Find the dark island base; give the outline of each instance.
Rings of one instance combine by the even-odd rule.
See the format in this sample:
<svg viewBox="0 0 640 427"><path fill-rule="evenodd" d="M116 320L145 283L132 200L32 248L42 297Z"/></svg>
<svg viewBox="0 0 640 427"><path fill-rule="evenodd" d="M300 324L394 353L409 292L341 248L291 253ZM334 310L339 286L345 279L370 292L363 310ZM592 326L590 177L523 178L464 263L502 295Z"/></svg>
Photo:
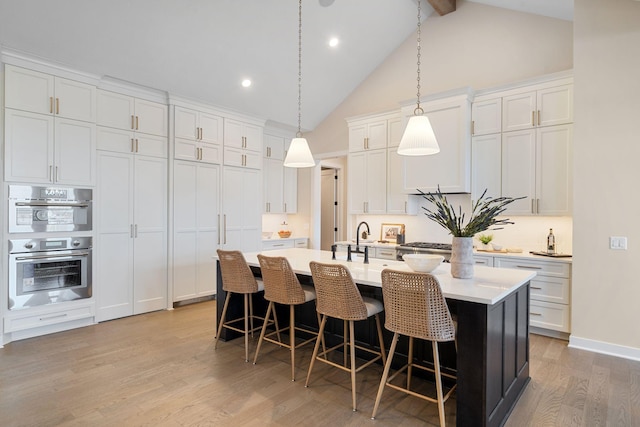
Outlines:
<svg viewBox="0 0 640 427"><path fill-rule="evenodd" d="M458 328L457 332L458 348L457 355L453 343L439 344L441 361L446 370L453 371L457 368L456 417L458 426L503 426L529 381L529 285L527 284L501 302L491 306L457 300L447 300L450 310L458 316ZM375 321L371 319L356 323L356 338L360 344L378 348ZM297 322L312 330L318 330L314 303L309 303L297 308L296 315ZM340 320L330 319L325 337L328 345L342 342L343 325ZM417 340L414 346L415 357L427 365L432 363L431 343ZM243 315L242 296L236 296L231 300L226 319L232 319ZM222 279L218 268L217 293L217 313L219 323L226 294L222 288ZM261 293L253 295L254 312L263 316L267 305ZM362 295L382 300L381 288L359 285ZM394 359L394 365L399 366L406 361L407 341L402 339L398 347L398 357ZM278 307L278 320L283 325L288 323L288 310L284 307ZM223 330L220 339L227 340L240 336L235 331ZM385 349L389 348L392 336L389 331L384 330ZM309 276L299 276L300 282L312 284ZM260 268L252 267L254 274L260 276Z"/></svg>

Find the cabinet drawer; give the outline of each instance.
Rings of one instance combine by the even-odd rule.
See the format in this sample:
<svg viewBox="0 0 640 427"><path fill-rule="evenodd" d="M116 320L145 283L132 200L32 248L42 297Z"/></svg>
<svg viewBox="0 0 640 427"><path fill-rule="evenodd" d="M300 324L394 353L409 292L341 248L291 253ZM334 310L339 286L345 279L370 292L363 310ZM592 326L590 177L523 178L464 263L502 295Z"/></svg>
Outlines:
<svg viewBox="0 0 640 427"><path fill-rule="evenodd" d="M530 300L544 301L562 304L569 304L569 291L570 287L568 279L542 276L543 275L537 275L530 283Z"/></svg>
<svg viewBox="0 0 640 427"><path fill-rule="evenodd" d="M496 257L494 263L495 267L504 268L511 268L535 271L539 275L566 278L570 278L570 273L571 267L569 263L559 262L546 262L535 260L513 259L508 259Z"/></svg>
<svg viewBox="0 0 640 427"><path fill-rule="evenodd" d="M279 240L275 240L273 241L265 242L263 241L262 249L265 250L283 249L288 248L294 248L294 241L292 240L285 240L277 241Z"/></svg>
<svg viewBox="0 0 640 427"><path fill-rule="evenodd" d="M374 257L377 258L385 259L396 260L396 251L395 249L387 248L375 248Z"/></svg>
<svg viewBox="0 0 640 427"><path fill-rule="evenodd" d="M569 306L532 300L530 303L530 325L536 327L564 332L570 332L570 311Z"/></svg>
<svg viewBox="0 0 640 427"><path fill-rule="evenodd" d="M294 244L296 248L308 248L308 241L305 237L304 239L295 239Z"/></svg>
<svg viewBox="0 0 640 427"><path fill-rule="evenodd" d="M492 267L494 266L494 258L490 256L476 255L474 255L474 260L476 265L482 265Z"/></svg>
<svg viewBox="0 0 640 427"><path fill-rule="evenodd" d="M32 314L22 313L14 315L13 313L6 315L5 320L4 331L7 333L45 326L77 320L94 316L94 305L87 305L83 306L58 310L52 310L41 312L37 314Z"/></svg>

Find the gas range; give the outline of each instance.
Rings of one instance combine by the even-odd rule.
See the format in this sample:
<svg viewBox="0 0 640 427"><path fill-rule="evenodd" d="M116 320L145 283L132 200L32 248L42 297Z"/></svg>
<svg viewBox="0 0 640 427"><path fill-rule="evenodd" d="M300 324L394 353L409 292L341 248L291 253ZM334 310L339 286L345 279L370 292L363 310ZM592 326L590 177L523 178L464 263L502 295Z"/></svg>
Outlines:
<svg viewBox="0 0 640 427"><path fill-rule="evenodd" d="M400 245L396 248L396 254L397 260L403 260L402 256L405 254L421 253L428 254L437 254L443 256L445 263L449 261L451 255L452 245L444 243L418 242L411 242Z"/></svg>

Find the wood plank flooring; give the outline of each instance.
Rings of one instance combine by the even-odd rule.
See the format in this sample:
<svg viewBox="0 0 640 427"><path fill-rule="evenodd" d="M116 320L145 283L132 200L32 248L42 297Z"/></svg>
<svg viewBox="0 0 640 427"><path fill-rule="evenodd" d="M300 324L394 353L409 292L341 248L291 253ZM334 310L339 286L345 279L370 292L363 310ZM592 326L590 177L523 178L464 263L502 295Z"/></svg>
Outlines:
<svg viewBox="0 0 640 427"><path fill-rule="evenodd" d="M70 331L10 343L0 350L0 426L367 426L399 426L438 425L437 406L386 388L376 421L370 418L382 368L377 365L363 370L358 376L358 412L351 411L350 380L347 374L323 364L316 364L309 389L303 387L312 347L298 351L296 382L290 382L289 351L265 342L257 365L243 362L243 341L220 342L217 350L212 349L215 326L215 300L174 309L120 319ZM565 341L531 335L531 381L506 426L640 426L640 363L568 348ZM455 395L446 405L447 424L455 426Z"/></svg>

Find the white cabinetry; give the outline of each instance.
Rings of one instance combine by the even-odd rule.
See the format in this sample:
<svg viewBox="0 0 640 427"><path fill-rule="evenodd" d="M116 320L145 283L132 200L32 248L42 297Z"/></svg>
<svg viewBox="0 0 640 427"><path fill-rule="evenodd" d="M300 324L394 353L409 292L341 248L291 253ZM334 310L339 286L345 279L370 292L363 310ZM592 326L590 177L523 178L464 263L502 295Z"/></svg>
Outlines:
<svg viewBox="0 0 640 427"><path fill-rule="evenodd" d="M399 116L394 118L389 119L387 128L388 132L387 167L386 175L387 177L387 194L386 209L388 214L409 214L416 215L418 210L418 197L407 194L404 190L403 181L403 175L404 157L399 155L397 151L404 129L401 117Z"/></svg>
<svg viewBox="0 0 640 427"><path fill-rule="evenodd" d="M168 109L166 105L104 90L98 90L97 124L99 125L118 129L165 137L168 135Z"/></svg>
<svg viewBox="0 0 640 427"><path fill-rule="evenodd" d="M554 85L546 84L542 85L534 85L521 92L502 97L502 110L503 114L502 127L503 132L569 123L573 123L573 84Z"/></svg>
<svg viewBox="0 0 640 427"><path fill-rule="evenodd" d="M95 86L23 68L5 64L5 107L20 110L89 122L96 122L96 90Z"/></svg>
<svg viewBox="0 0 640 427"><path fill-rule="evenodd" d="M349 126L349 152L387 148L387 119L374 119L362 123L355 124Z"/></svg>
<svg viewBox="0 0 640 427"><path fill-rule="evenodd" d="M224 120L224 164L227 165L258 169L262 169L263 133L263 128L260 126L226 118Z"/></svg>
<svg viewBox="0 0 640 427"><path fill-rule="evenodd" d="M470 130L471 114L470 91L465 89L463 93L449 96L421 104L432 125L436 138L439 142L440 151L437 155L427 156L405 157L404 162L403 187L405 193L414 194L419 190L426 192L435 192L439 188L444 193L469 193L471 189L471 145ZM414 106L402 108L403 113L407 118L413 114Z"/></svg>
<svg viewBox="0 0 640 427"><path fill-rule="evenodd" d="M566 262L557 262L523 259L515 259L495 257L495 266L501 268L511 268L522 269L536 272L536 276L530 282L530 325L535 328L539 328L566 333L570 333L570 298L571 276L571 264Z"/></svg>
<svg viewBox="0 0 640 427"><path fill-rule="evenodd" d="M284 167L284 160L286 153L285 147L289 144L291 138L265 133L264 138L263 163L263 195L264 193L263 210L264 213L296 213L297 209L297 168L292 168Z"/></svg>
<svg viewBox="0 0 640 427"><path fill-rule="evenodd" d="M48 184L49 183L90 186L94 185L95 169L96 127L91 123L16 110L5 109L5 180Z"/></svg>
<svg viewBox="0 0 640 427"><path fill-rule="evenodd" d="M349 213L353 214L382 214L386 213L386 161L387 149L378 149L376 150L362 151L348 154L348 165L349 169L348 178Z"/></svg>
<svg viewBox="0 0 640 427"><path fill-rule="evenodd" d="M261 175L260 170L226 166L223 169L223 205L221 245L223 249L244 251L248 252L259 251L261 246L261 239L262 187L260 179Z"/></svg>
<svg viewBox="0 0 640 427"><path fill-rule="evenodd" d="M220 213L220 166L175 160L173 178L174 184L173 223L173 302L216 294L216 279L215 264L212 260L220 241L219 231Z"/></svg>
<svg viewBox="0 0 640 427"><path fill-rule="evenodd" d="M486 196L494 198L502 196L502 144L501 123L502 99L498 97L489 99L478 99L472 103L472 178L472 186L471 197L473 201L477 200L486 189Z"/></svg>
<svg viewBox="0 0 640 427"><path fill-rule="evenodd" d="M223 123L222 117L212 113L176 106L174 111L175 157L177 159L200 161L207 163L222 163Z"/></svg>
<svg viewBox="0 0 640 427"><path fill-rule="evenodd" d="M166 159L109 152L99 152L98 157L97 226L98 234L96 251L97 305L97 320L102 321L167 308L167 227L166 214L167 208Z"/></svg>

